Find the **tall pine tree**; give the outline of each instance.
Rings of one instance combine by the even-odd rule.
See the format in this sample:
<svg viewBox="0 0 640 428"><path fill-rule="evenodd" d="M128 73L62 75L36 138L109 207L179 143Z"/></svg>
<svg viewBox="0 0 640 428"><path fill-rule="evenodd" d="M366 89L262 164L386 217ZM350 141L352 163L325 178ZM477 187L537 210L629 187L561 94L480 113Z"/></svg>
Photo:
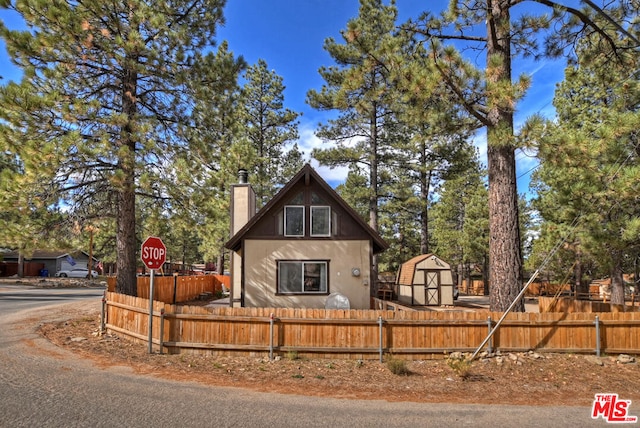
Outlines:
<svg viewBox="0 0 640 428"><path fill-rule="evenodd" d="M244 77L247 82L243 88L243 103L244 107L243 130L243 135L249 142L254 152L255 158L254 165L243 165L247 169L254 172L251 181L256 193L259 208L267 203L275 194L279 188L285 185L302 166L302 155L294 141L298 138L297 119L300 114L284 108L284 92L285 88L282 77L269 70L267 64L264 60L259 60L257 64L249 67Z"/></svg>
<svg viewBox="0 0 640 428"><path fill-rule="evenodd" d="M133 0L125 2L54 0L45 2L34 0L18 0L12 3L3 2L2 6L16 11L29 27L29 31L11 31L3 24L0 31L14 63L23 69L22 90L30 92L30 102L13 106L11 126L39 136L42 150L54 152L65 160L55 175L71 208L88 204L96 195L112 193L114 203L112 211L116 218L117 292L136 295L136 266L139 241L136 232L136 194L164 198L172 176L163 172L171 162L176 149L185 143L176 126L185 120L184 101L189 73L201 51L214 45L215 28L223 22L223 0Z"/></svg>
<svg viewBox="0 0 640 428"><path fill-rule="evenodd" d="M543 0L533 0L541 12L515 14L515 8L523 2L508 0L491 1L459 0L450 2L449 9L437 18L426 12L417 22L409 22L406 27L414 34L420 34L433 48L433 61L443 80L459 97L462 105L486 128L489 183L490 252L489 273L491 284L490 305L492 311L505 311L513 302L515 311L524 311L524 301L515 301L521 289L522 260L515 164L515 151L517 147L514 126L514 114L517 104L529 86L530 80L526 75L514 80L512 74L513 63L518 56L559 56L580 34L597 33L602 34L601 45L609 47L608 52L615 52L619 44L615 38L605 31L606 27L614 27L615 31L625 31L614 19L597 24L592 15L605 13L590 2L587 10L577 9L558 2ZM466 47L485 52L484 71L462 58L453 46L444 46L451 41L467 43ZM540 33L547 31L543 48L540 44ZM617 10L609 9L614 17ZM616 9L617 3L609 6Z"/></svg>
<svg viewBox="0 0 640 428"><path fill-rule="evenodd" d="M631 268L640 251L640 210L636 201L640 190L640 139L638 135L640 124L639 108L640 86L637 71L630 74L629 70L637 70L640 64L636 54L619 54L619 61L611 62L606 52L597 47L602 36L593 35L582 41L579 47L577 64L566 69L565 80L558 88L554 101L558 116L556 123L549 124L539 144L539 155L543 163L536 177L544 183L538 204L546 221L567 232L569 238L566 250L574 253L575 266L580 263L585 255L596 261L609 275L612 281L611 302L618 304L624 304L623 270Z"/></svg>

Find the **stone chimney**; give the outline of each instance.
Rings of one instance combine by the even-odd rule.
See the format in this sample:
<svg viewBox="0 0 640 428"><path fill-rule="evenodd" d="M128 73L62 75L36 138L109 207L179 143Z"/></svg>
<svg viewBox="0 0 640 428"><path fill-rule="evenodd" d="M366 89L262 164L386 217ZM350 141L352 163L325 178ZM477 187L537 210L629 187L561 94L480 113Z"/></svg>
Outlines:
<svg viewBox="0 0 640 428"><path fill-rule="evenodd" d="M255 193L252 187L248 182L248 171L241 168L238 172L238 183L231 186L231 236L233 236L256 214L256 198Z"/></svg>

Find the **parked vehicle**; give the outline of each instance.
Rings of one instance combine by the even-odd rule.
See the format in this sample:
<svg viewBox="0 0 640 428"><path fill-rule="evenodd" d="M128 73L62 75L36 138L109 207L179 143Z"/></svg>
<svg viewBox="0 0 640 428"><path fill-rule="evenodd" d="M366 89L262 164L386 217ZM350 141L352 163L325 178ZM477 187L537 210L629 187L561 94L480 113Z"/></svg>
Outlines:
<svg viewBox="0 0 640 428"><path fill-rule="evenodd" d="M62 270L56 273L55 276L58 277L83 278L87 278L89 277L87 268L75 268L70 270ZM92 270L91 273L92 278L97 278L98 274L95 270Z"/></svg>

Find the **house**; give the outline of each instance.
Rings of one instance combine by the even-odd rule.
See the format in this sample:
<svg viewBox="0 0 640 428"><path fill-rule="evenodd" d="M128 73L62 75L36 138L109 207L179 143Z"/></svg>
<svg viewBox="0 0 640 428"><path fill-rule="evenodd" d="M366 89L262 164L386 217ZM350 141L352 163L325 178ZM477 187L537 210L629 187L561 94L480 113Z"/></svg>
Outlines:
<svg viewBox="0 0 640 428"><path fill-rule="evenodd" d="M415 257L402 264L397 274L397 285L398 301L405 304L413 306L429 306L450 305L454 305L454 278L449 264L433 254L424 254Z"/></svg>
<svg viewBox="0 0 640 428"><path fill-rule="evenodd" d="M232 236L225 246L232 251L230 303L235 307L277 307L324 308L330 295L348 299L349 307L355 309L369 309L374 281L373 256L385 250L389 246L318 174L308 163L256 214L255 194L243 169L239 173L239 183L231 187L231 226Z"/></svg>
<svg viewBox="0 0 640 428"><path fill-rule="evenodd" d="M79 251L70 252L62 251L34 250L30 257L24 257L25 267L24 276L52 276L57 272L61 270L69 270L75 268L88 268L89 255L85 252ZM5 263L2 276L7 276L16 275L18 267L19 253L15 251L4 253L2 256ZM95 270L98 263L97 259L93 258L93 269Z"/></svg>

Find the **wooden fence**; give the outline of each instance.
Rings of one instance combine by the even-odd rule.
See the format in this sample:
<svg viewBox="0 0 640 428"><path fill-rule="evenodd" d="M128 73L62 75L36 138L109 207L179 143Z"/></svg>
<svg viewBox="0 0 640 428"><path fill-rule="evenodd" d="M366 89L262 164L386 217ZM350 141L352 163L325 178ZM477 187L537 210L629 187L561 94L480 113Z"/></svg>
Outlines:
<svg viewBox="0 0 640 428"><path fill-rule="evenodd" d="M567 295L571 294L571 286L568 284L561 284L551 283L547 281L541 282L534 282L530 284L525 294L527 297L542 296L552 296L558 294L563 294ZM484 295L484 282L481 280L464 280L459 287L460 292L469 295Z"/></svg>
<svg viewBox="0 0 640 428"><path fill-rule="evenodd" d="M389 354L406 359L442 358L446 353L455 351L472 352L479 346L500 317L500 313L358 310L293 309L277 308L212 308L172 305L155 301L153 313L153 344L163 352L267 355L272 356L295 352L302 356L313 356L323 358L343 358L376 359ZM508 315L487 346L492 350L498 349L503 352L519 352L533 350L552 352L630 354L640 354L640 312L587 314L565 313L514 313ZM148 343L149 303L146 299L107 292L105 300L105 328Z"/></svg>
<svg viewBox="0 0 640 428"><path fill-rule="evenodd" d="M154 277L154 300L166 303L175 303L186 302L197 298L200 294L208 292L213 293L221 292L230 288L230 277L225 275L207 275L179 276L158 276ZM137 296L145 299L149 299L150 281L150 276L137 277ZM110 293L115 291L116 277L107 277L107 288Z"/></svg>
<svg viewBox="0 0 640 428"><path fill-rule="evenodd" d="M617 312L628 312L639 311L640 307L633 301L624 305L617 305L601 301L587 300L581 300L573 298L561 297L538 297L539 312L558 312L581 313Z"/></svg>

